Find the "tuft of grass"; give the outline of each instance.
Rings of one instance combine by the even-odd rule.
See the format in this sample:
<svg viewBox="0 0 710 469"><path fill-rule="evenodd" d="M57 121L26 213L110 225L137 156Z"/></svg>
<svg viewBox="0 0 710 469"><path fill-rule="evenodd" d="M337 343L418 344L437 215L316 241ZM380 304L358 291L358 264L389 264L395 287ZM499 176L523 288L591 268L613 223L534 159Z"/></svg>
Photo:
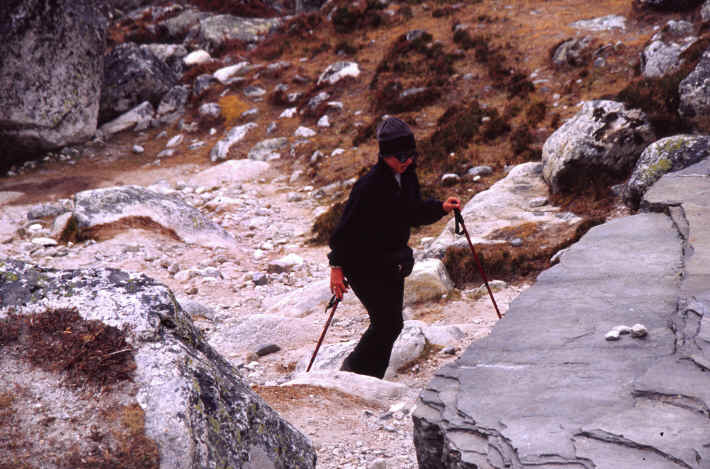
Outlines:
<svg viewBox="0 0 710 469"><path fill-rule="evenodd" d="M385 5L376 0L367 0L363 8L360 4L345 2L338 6L333 13L331 20L336 32L342 34L349 34L356 31L371 28L376 28L383 24L385 20L379 10L383 9Z"/></svg>
<svg viewBox="0 0 710 469"><path fill-rule="evenodd" d="M526 119L528 123L532 128L543 122L546 116L547 110L547 105L545 101L532 101L528 107L525 112Z"/></svg>
<svg viewBox="0 0 710 469"><path fill-rule="evenodd" d="M490 234L488 238L506 242L479 244L475 248L487 277L509 281L528 279L549 267L552 255L578 241L590 228L604 222L604 218L591 217L572 227L560 227L546 230L536 223L526 223L498 230ZM443 261L453 281L459 289L468 283L479 283L483 281L477 263L468 246L464 247L452 247L447 249ZM524 241L522 246L514 247L508 242L518 237Z"/></svg>
<svg viewBox="0 0 710 469"><path fill-rule="evenodd" d="M133 373L136 367L131 348L127 343L125 332L97 321L88 321L81 318L75 309L55 309L44 313L25 316L12 315L0 320L0 330L4 331L1 339L3 346L18 344L24 349L22 355L35 366L48 371L60 371L66 373L68 383L76 387L81 387L87 382L102 386L132 379Z"/></svg>
<svg viewBox="0 0 710 469"><path fill-rule="evenodd" d="M202 11L207 11L244 17L249 17L270 18L278 16L278 12L272 7L265 2L258 0L190 0L190 3Z"/></svg>
<svg viewBox="0 0 710 469"><path fill-rule="evenodd" d="M449 154L465 147L479 132L483 117L490 117L492 110L483 110L477 100L472 103L450 106L440 118L437 123L437 129L430 138L421 142L421 153L427 155L427 159L433 163L446 161ZM442 168L447 171L452 168Z"/></svg>
<svg viewBox="0 0 710 469"><path fill-rule="evenodd" d="M338 223L344 211L345 206L345 202L339 202L331 206L328 211L319 216L314 223L311 231L313 235L310 242L314 244L324 244L328 242Z"/></svg>
<svg viewBox="0 0 710 469"><path fill-rule="evenodd" d="M218 102L221 108L222 115L225 120L226 125L232 125L240 118L241 114L250 108L249 104L245 102L235 95L227 95L220 98Z"/></svg>

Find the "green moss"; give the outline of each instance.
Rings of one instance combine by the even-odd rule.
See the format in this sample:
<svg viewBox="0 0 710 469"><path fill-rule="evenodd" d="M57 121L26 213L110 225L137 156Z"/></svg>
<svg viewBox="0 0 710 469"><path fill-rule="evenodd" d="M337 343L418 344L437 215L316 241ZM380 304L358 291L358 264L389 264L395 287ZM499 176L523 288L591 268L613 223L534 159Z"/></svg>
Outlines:
<svg viewBox="0 0 710 469"><path fill-rule="evenodd" d="M649 175L654 175L666 173L672 169L672 163L669 159L665 158L661 158L661 159L649 167L648 171Z"/></svg>
<svg viewBox="0 0 710 469"><path fill-rule="evenodd" d="M660 148L661 151L668 154L677 152L683 149L691 140L687 138L677 137L679 138L673 138L666 140Z"/></svg>
<svg viewBox="0 0 710 469"><path fill-rule="evenodd" d="M10 272L0 272L0 277L2 277L5 282L14 282L19 280L19 276L15 274Z"/></svg>

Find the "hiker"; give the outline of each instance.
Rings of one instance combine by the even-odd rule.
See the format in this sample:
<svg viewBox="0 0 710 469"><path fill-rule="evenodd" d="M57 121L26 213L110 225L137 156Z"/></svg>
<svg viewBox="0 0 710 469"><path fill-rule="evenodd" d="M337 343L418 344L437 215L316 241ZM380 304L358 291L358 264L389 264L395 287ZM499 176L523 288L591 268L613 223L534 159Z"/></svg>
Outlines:
<svg viewBox="0 0 710 469"><path fill-rule="evenodd" d="M328 255L331 268L330 283L332 293L341 300L349 285L367 310L371 323L354 350L343 362L341 370L382 378L388 366L393 345L403 326L402 310L403 304L404 278L411 273L414 264L413 253L407 244L411 227L433 223L455 208L460 208L460 199L451 196L444 202L433 200L422 200L416 170L417 151L414 135L406 123L396 117L388 117L377 128L379 155L376 165L357 181L352 190L341 218L330 239L331 251Z"/></svg>

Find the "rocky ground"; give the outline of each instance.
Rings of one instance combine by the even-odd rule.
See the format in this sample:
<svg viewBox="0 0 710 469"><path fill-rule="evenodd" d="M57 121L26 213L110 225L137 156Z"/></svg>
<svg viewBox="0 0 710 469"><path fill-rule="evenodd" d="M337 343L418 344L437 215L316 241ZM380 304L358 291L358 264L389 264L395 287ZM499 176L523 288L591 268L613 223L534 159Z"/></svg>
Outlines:
<svg viewBox="0 0 710 469"><path fill-rule="evenodd" d="M458 325L465 335L454 348L429 350L423 358L387 379L407 386L405 396L376 404L338 391L309 386L280 387L295 375L298 363L310 356L326 317L319 312L292 319L300 328L268 331L241 343L230 338L248 316L270 311L275 298L328 279L327 246L310 243L314 218L347 194L347 187L330 185L351 179L374 160L374 138L366 137L356 149L354 143L384 112L376 95L392 77L377 71L401 35L413 30L429 31L445 52L459 56L440 97L402 113L414 126L419 141L433 145L442 116L473 100L492 112L480 137L454 145L457 154L446 152L435 168L421 165L426 190L437 195L461 195L466 201L503 177L512 165L538 158L542 144L564 119L576 114L580 101L616 95L638 76L640 51L667 20L679 15L651 14L635 15L628 0L508 2L495 0L443 6L392 4L382 13L391 19L380 27L335 34L328 22L297 38L280 37L287 46L275 60L243 51L216 56L210 72L246 58L259 66L242 82L216 87L188 104L183 120L141 132L126 132L16 168L0 179L0 255L56 268L108 266L145 274L167 284L184 305L191 304L195 321L213 346L233 363L268 403L311 438L317 449L319 468L416 468L410 417L416 397L439 367L455 359L473 341L488 334L497 318L488 298L467 293L479 284L467 284L438 301L407 307L405 317L431 324ZM138 222L97 231L91 240L57 245L40 239L52 236L52 204L63 204L81 190L134 184L175 193L226 229L238 242L236 249L208 248L179 241L164 231ZM241 159L254 144L268 137L285 137L293 143L289 157L270 161L269 171L238 183L206 184L191 178L211 166L210 151L232 126L254 120L258 125L226 158ZM314 91L313 82L329 65L344 59L356 61L363 72L360 78L332 90L343 108L331 113L331 127L318 127L313 117L280 118L286 106L246 95L249 84L271 92L284 82L304 96ZM367 315L351 293L345 299L326 338L326 344L356 340L367 326ZM606 218L629 213L605 196L601 208L578 194L552 201L583 216ZM508 275L508 283L494 293L501 312L533 281L535 272L523 278ZM529 79L535 90L521 94L496 82L497 62ZM424 74L439 79L439 71L423 67L425 51L410 51L410 70L402 79L405 86L419 86ZM451 188L440 183L444 172L454 171L463 175L475 165L491 165L492 173L479 179L463 177ZM414 232L409 245L421 249L443 230L446 220ZM221 122L200 122L198 106L209 101L224 104ZM291 271L268 273L270 263L292 253L303 261ZM603 17L610 23L619 19L616 14L628 18L624 26L572 25L577 21ZM276 60L290 62L291 68L274 77L258 72ZM556 64L550 54L569 38L577 40ZM317 136L294 138L301 124L317 130ZM259 357L260 346L276 344L281 350ZM166 154L166 144L180 134L185 139ZM486 44L468 44L462 30ZM121 30L113 29L113 41L122 42ZM371 88L378 78L382 86ZM480 59L490 53L489 63Z"/></svg>
<svg viewBox="0 0 710 469"><path fill-rule="evenodd" d="M458 324L467 335L453 350L436 350L390 379L408 386L404 398L374 404L351 395L312 386L279 387L294 376L295 364L311 355L326 315L312 314L303 319L309 334L297 337L276 334L269 336L281 351L261 357L254 355L259 346L242 347L219 332L246 316L263 312L264 301L328 278L327 247L310 244L312 219L321 204L311 196L309 188L291 184L276 165L256 180L208 191L188 185L185 181L208 164L185 164L146 168L146 162L130 153L130 146L119 142L105 148L116 160L97 162L87 158L47 163L3 182L4 195L21 190L29 195L3 207L0 217L3 228L2 256L29 261L43 266L64 269L108 266L145 274L167 284L181 301L191 300L208 308L193 316L220 353L227 357L268 403L311 438L318 451L319 468L363 467L416 468L410 414L417 395L438 367L452 360L474 340L487 334L497 318L488 298L471 299L458 290L441 301L406 308L407 319L418 319L430 324ZM40 219L38 211L81 187L111 186L126 182L177 188L186 201L203 210L239 240L239 248L231 250L206 248L181 242L139 226L100 234L99 239L62 246L43 246L32 241L48 235L50 227ZM351 292L342 303L324 344L356 340L368 325L366 313ZM267 274L269 262L289 254L297 254L305 262L292 273ZM503 313L512 299L528 285L515 282L496 292L496 300ZM205 203L220 196L238 200L228 211ZM69 171L76 186L71 188L68 181L53 184ZM411 245L418 246L421 234L414 234Z"/></svg>

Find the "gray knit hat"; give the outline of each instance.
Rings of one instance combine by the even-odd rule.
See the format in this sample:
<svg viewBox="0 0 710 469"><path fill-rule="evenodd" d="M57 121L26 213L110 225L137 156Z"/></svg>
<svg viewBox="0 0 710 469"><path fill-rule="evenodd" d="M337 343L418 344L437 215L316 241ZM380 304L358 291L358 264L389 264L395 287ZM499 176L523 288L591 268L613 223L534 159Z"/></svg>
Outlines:
<svg viewBox="0 0 710 469"><path fill-rule="evenodd" d="M387 117L378 127L377 132L377 136L379 147L379 157L393 156L397 157L413 155L416 151L416 142L413 133L407 124L403 121L395 117Z"/></svg>

